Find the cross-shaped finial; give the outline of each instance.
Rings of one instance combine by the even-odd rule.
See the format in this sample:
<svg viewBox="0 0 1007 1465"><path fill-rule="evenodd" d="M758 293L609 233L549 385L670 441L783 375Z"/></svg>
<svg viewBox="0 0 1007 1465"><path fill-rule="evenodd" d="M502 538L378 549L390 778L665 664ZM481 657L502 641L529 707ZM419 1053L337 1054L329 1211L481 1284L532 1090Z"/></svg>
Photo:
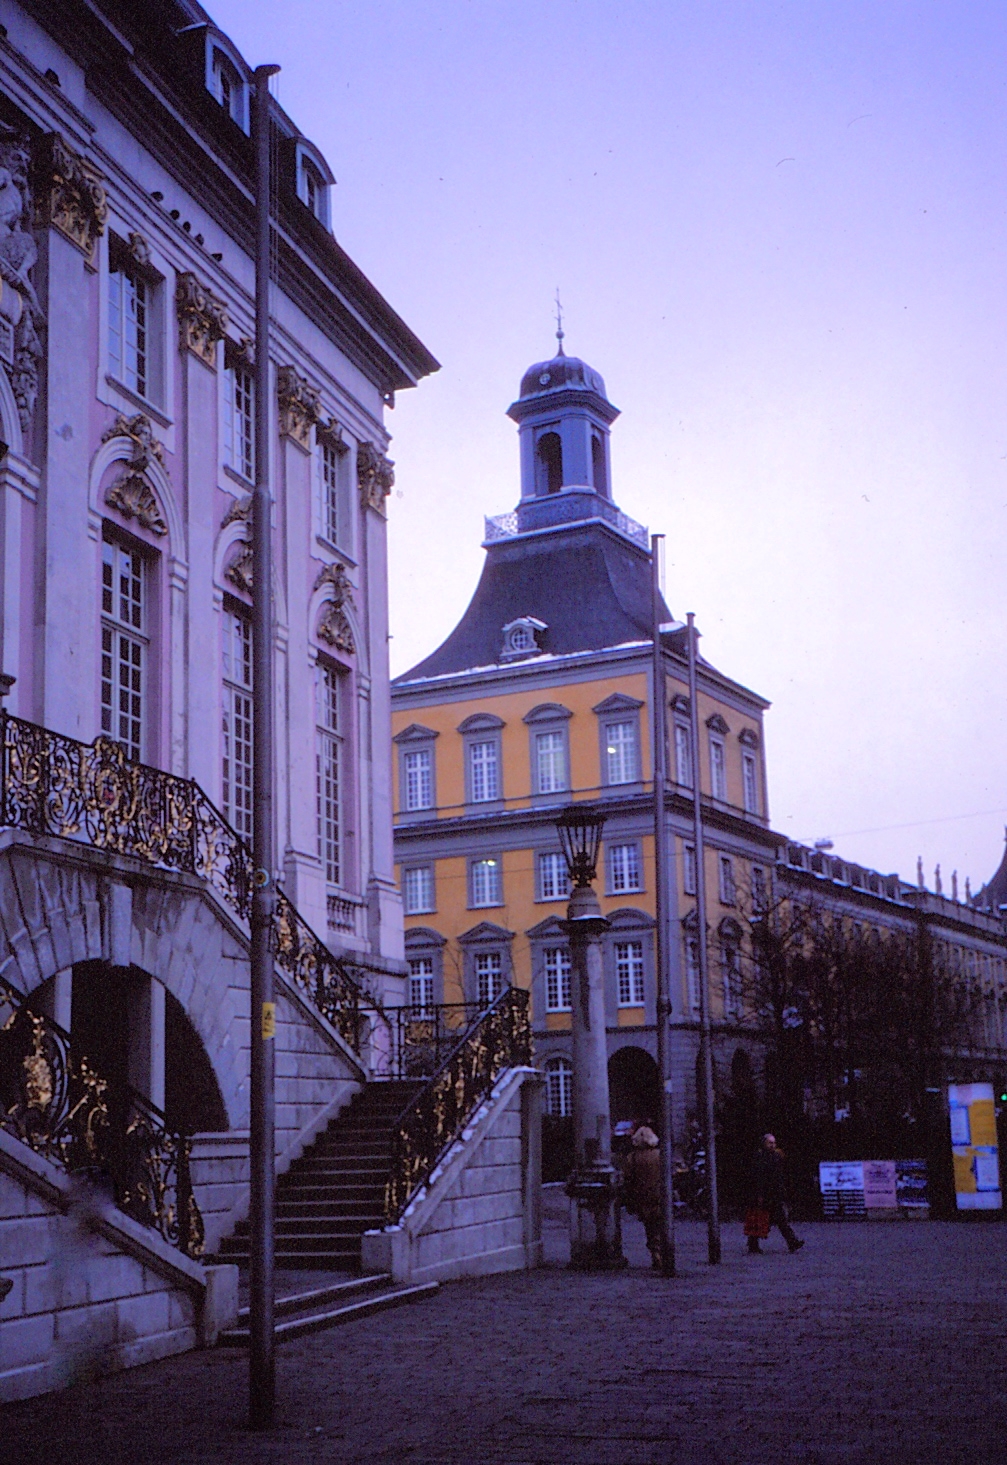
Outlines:
<svg viewBox="0 0 1007 1465"><path fill-rule="evenodd" d="M564 332L562 326L562 310L559 287L557 286L555 299L557 328L556 333L558 344L558 354L563 356L564 352L563 348Z"/></svg>

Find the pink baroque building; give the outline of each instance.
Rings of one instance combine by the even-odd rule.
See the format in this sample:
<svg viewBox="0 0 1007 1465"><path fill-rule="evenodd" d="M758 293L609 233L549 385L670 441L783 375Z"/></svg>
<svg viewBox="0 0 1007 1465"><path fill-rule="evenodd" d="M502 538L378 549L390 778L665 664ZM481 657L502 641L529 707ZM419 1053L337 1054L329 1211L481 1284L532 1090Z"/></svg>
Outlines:
<svg viewBox="0 0 1007 1465"><path fill-rule="evenodd" d="M38 1252L30 1226L0 1250L0 1271L15 1283L0 1303L5 1398L58 1383L67 1330L100 1336L110 1367L189 1345L213 1326L206 1261L247 1210L248 1045L247 876L237 839L251 834L251 555L249 542L255 413L269 413L275 580L277 870L291 907L279 937L277 1013L277 1167L287 1167L372 1071L352 993L401 1001L404 933L393 864L385 504L394 478L384 411L438 364L336 241L330 164L271 101L275 167L271 386L268 402L254 400L252 69L194 0L11 0L0 24L0 666L6 695L0 835L0 1030L24 1033L24 1050L0 1055L4 1123L0 1124L0 1244L45 1195ZM74 1104L84 1058L109 1084L99 1131L143 1132L108 1096L121 1091L154 1123L192 1138L191 1178L205 1233L190 1245L157 1236L171 1208L149 1217L122 1254L144 1255L98 1320L87 1294L59 1297L38 1287L55 1260ZM152 1266L162 1279L157 1304L142 1304ZM111 1232L82 1266L102 1270ZM116 1183L121 1207L135 1190Z"/></svg>

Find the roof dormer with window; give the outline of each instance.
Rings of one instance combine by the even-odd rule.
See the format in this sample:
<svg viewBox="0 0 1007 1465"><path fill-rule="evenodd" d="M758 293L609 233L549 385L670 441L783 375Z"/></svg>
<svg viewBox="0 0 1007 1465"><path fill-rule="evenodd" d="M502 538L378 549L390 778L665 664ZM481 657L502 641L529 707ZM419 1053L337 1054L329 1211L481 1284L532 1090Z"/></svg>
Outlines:
<svg viewBox="0 0 1007 1465"><path fill-rule="evenodd" d="M219 105L247 135L250 131L250 101L251 79L246 66L236 49L221 34L208 30L206 40L206 86Z"/></svg>
<svg viewBox="0 0 1007 1465"><path fill-rule="evenodd" d="M331 228L330 201L330 188L337 182L322 153L304 138L297 138L295 145L295 185L298 198L327 229Z"/></svg>

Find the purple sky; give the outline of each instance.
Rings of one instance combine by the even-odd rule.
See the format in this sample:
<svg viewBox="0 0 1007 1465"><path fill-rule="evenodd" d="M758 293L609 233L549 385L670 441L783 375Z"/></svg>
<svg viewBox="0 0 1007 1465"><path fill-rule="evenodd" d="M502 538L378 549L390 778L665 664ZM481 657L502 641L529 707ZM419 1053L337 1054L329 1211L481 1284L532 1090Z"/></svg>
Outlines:
<svg viewBox="0 0 1007 1465"><path fill-rule="evenodd" d="M334 168L333 227L342 244L444 364L389 415L398 480L391 506L393 671L402 671L433 648L458 620L479 577L483 514L509 510L519 496L516 430L504 415L527 364L553 353L552 294L562 288L568 349L600 370L621 416L613 432L613 489L621 508L667 538L667 597L675 615L696 611L706 656L774 702L766 720L773 827L802 839L831 836L844 856L913 878L917 854L978 886L999 862L1007 813L1005 550L1007 546L1007 259L1007 10L1002 3L852 0L823 3L561 0L369 0L368 4L218 0L212 14L252 62L280 62L278 98Z"/></svg>

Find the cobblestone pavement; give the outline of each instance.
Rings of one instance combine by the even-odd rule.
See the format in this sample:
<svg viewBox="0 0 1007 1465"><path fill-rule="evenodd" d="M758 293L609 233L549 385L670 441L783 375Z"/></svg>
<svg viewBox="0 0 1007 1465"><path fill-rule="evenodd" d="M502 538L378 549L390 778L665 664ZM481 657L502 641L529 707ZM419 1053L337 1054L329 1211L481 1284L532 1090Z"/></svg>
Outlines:
<svg viewBox="0 0 1007 1465"><path fill-rule="evenodd" d="M278 1425L264 1436L245 1429L247 1358L234 1350L187 1355L5 1409L0 1420L0 1458L8 1465L161 1465L326 1465L330 1462L437 1465L583 1465L721 1465L942 1462L1007 1463L1007 1396L1004 1357L1007 1226L930 1223L805 1225L806 1249L790 1257L775 1232L763 1258L747 1257L739 1224L724 1226L724 1263L715 1269L705 1264L705 1227L695 1222L678 1226L680 1276L666 1281L648 1272L638 1222L627 1227L631 1269L616 1275L571 1274L561 1266L563 1234L554 1219L548 1229L550 1265L541 1270L448 1284L430 1300L283 1345L278 1350Z"/></svg>

